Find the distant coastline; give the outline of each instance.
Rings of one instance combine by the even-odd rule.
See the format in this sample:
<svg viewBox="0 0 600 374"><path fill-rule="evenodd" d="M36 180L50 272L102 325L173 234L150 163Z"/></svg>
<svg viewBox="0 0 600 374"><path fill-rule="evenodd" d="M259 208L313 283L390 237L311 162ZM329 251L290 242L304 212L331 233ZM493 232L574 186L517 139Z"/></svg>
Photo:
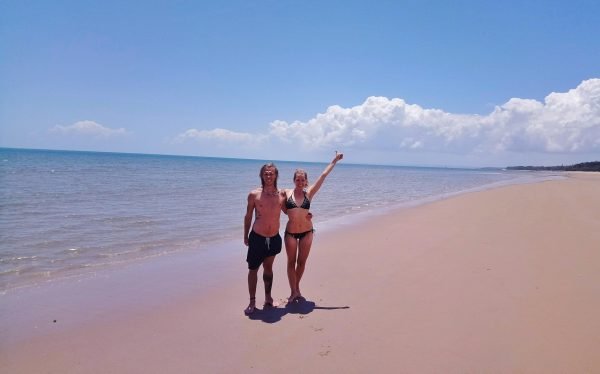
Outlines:
<svg viewBox="0 0 600 374"><path fill-rule="evenodd" d="M554 171L596 171L596 172L600 171L600 161L595 161L589 162L580 163L572 165L550 166L512 166L505 168L508 170L531 170Z"/></svg>

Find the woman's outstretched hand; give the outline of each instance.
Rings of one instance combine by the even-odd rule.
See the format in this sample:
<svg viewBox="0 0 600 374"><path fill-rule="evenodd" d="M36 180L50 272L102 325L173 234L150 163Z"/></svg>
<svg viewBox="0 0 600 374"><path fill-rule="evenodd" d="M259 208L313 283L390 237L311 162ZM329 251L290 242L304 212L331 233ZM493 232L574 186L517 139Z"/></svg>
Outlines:
<svg viewBox="0 0 600 374"><path fill-rule="evenodd" d="M333 163L335 163L343 158L343 153L339 153L338 151L335 151L335 156L333 160Z"/></svg>

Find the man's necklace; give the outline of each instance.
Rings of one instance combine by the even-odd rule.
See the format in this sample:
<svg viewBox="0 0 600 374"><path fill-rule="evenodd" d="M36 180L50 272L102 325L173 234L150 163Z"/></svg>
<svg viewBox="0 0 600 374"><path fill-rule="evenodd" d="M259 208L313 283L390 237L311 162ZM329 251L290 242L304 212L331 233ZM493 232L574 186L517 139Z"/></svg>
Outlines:
<svg viewBox="0 0 600 374"><path fill-rule="evenodd" d="M267 194L269 196L276 196L280 193L279 192L278 190L272 191L274 192L267 191L263 189L263 192Z"/></svg>

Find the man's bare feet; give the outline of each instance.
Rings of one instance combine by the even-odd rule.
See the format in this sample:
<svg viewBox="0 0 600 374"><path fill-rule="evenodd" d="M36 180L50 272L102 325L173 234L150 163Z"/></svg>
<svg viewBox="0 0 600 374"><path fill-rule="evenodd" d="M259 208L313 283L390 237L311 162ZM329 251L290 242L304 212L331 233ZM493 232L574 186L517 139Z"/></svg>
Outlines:
<svg viewBox="0 0 600 374"><path fill-rule="evenodd" d="M266 298L265 296L265 301L263 307L266 308L274 307L273 297L267 296Z"/></svg>
<svg viewBox="0 0 600 374"><path fill-rule="evenodd" d="M249 315L253 313L256 309L255 304L255 297L251 297L250 300L250 302L248 306L244 311L245 316L246 315Z"/></svg>

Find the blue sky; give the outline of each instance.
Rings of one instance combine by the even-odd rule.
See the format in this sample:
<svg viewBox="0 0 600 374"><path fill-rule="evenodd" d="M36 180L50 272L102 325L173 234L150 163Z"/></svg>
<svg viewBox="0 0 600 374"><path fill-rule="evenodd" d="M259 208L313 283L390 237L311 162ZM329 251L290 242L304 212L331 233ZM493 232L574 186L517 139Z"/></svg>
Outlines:
<svg viewBox="0 0 600 374"><path fill-rule="evenodd" d="M0 146L15 147L151 153L286 160L328 161L335 150L344 151L349 162L406 165L465 166L547 165L600 160L600 2L594 1L215 1L15 1L0 1Z"/></svg>

